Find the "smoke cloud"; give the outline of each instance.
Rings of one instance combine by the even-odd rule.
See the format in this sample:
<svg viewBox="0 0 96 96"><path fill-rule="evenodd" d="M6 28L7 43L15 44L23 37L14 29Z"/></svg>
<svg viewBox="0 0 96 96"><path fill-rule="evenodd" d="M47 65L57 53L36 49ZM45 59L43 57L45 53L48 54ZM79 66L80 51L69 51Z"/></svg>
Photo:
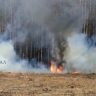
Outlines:
<svg viewBox="0 0 96 96"><path fill-rule="evenodd" d="M1 51L0 52L0 60L4 60L8 63L5 65L0 65L0 69L3 70L14 72L26 72L26 70L29 72L36 72L36 70L32 68L29 68L32 66L26 66L31 64L26 60L21 60L19 56L16 53L13 47L15 43L19 42L24 43L27 38L27 37L31 39L35 42L36 38L38 38L41 34L41 32L45 32L46 36L43 37L42 42L42 46L46 48L45 39L47 37L53 41L55 41L53 45L51 41L49 46L53 46L54 45L54 49L50 51L50 52L55 60L56 64L60 63L65 65L68 69L69 70L70 69L74 70L75 69L80 71L81 72L89 72L89 70L90 70L94 69L95 63L95 58L94 60L95 54L94 55L95 49L93 46L89 50L86 41L86 36L83 34L79 34L82 29L83 25L86 21L86 19L82 18L82 14L86 12L86 16L90 15L89 14L88 8L89 10L89 4L86 0L86 5L87 7L85 11L85 8L83 8L83 13L82 11L82 6L80 6L79 1L75 0L50 0L18 0L20 1L15 0L13 3L13 1L11 2L12 6L13 21L13 25L9 23L11 22L6 23L5 31L3 35L1 35L0 44ZM9 0L6 0L6 15L7 13L6 18L7 20L10 16L9 12L10 8L10 2L7 1ZM13 38L11 42L8 41L10 30L12 30L12 34L16 34L16 37ZM48 70L43 66L40 67L40 63L38 63L39 68L41 68L42 72L48 72ZM1 8L0 9L1 11L4 2L3 0L0 4ZM40 47L36 42L35 45L38 49ZM1 17L5 16L5 13L2 12L2 16ZM91 72L96 72L94 71L96 70L92 71ZM81 67L84 66L84 68ZM41 72L40 69L39 72Z"/></svg>
<svg viewBox="0 0 96 96"><path fill-rule="evenodd" d="M96 56L95 52L96 50L95 46L93 46L89 47L88 43L86 41L87 36L84 34L80 34L76 35L72 37L68 38L68 43L70 50L69 49L68 57L66 57L67 66L68 70L74 70L72 71L77 70L81 73L96 73L96 69L95 71L96 67L96 61L95 56ZM96 38L95 36L94 38Z"/></svg>
<svg viewBox="0 0 96 96"><path fill-rule="evenodd" d="M0 43L0 71L10 72L19 73L24 73L28 72L31 73L29 72L43 73L48 73L49 71L44 65L43 63L41 68L40 64L41 65L40 63L36 64L38 65L38 68L33 68L28 61L29 60L21 59L20 59L19 55L17 55L14 49L14 45L13 47L14 43L11 41L5 41L7 42L3 41L1 42ZM36 62L33 62L33 65L36 65L34 63Z"/></svg>

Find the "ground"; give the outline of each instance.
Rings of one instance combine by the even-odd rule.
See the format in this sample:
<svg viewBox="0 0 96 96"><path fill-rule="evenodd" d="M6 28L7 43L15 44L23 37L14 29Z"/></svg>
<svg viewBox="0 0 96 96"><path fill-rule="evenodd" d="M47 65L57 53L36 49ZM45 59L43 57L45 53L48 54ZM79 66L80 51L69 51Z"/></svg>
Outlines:
<svg viewBox="0 0 96 96"><path fill-rule="evenodd" d="M95 87L96 81L96 74L43 74L29 73L23 74L25 73L19 73L17 74L0 72L0 96L96 96L96 85Z"/></svg>

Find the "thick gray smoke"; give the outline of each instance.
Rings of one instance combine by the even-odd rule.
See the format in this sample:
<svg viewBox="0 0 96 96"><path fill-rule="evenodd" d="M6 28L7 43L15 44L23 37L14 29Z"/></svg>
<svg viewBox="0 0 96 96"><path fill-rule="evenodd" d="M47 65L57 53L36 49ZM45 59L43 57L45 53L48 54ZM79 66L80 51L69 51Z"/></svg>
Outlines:
<svg viewBox="0 0 96 96"><path fill-rule="evenodd" d="M47 73L51 71L47 69L46 68L43 63L40 64L40 62L36 65L38 65L38 71L37 69L32 67L31 65L30 67L30 64L26 58L26 60L24 59L20 59L19 55L17 55L14 49L14 43L11 41L1 41L0 44L0 71L10 72L19 73L31 72L42 73ZM33 62L34 64L36 63L34 62ZM41 64L43 65L41 66L40 67Z"/></svg>
<svg viewBox="0 0 96 96"><path fill-rule="evenodd" d="M21 70L23 73L22 69L23 70L27 68L23 66L29 65L27 60L19 60L18 57L15 52L14 49L13 45L8 42L3 41L6 40L8 38L11 28L12 30L12 34L16 34L16 35L15 39L14 37L12 42L15 43L20 41L21 43L25 42L27 35L30 38L35 41L35 40L41 33L42 32L46 31L48 36L49 37L54 41L53 45L54 47L52 51L51 49L51 53L54 58L56 62L56 64L63 63L64 65L66 60L67 65L65 65L68 69L68 71L71 67L73 69L77 69L80 71L84 72L85 69L87 73L89 69L91 70L93 67L91 65L95 65L94 64L94 62L90 65L92 67L89 68L88 66L88 70L86 69L89 61L90 61L91 63L92 59L86 57L89 56L91 54L94 59L94 52L90 50L90 51L88 54L87 46L85 46L83 42L84 42L85 36L81 35L78 35L83 38L78 40L78 36L76 36L74 35L79 34L80 30L82 30L83 23L87 21L86 20L85 18L82 18L82 14L84 14L85 12L85 8L83 8L83 13L82 10L82 6L80 6L79 1L75 0L51 0L18 0L20 1L14 0L14 2L12 0L11 4L13 5L12 8L14 16L13 17L13 24L17 26L12 26L12 24L10 24L10 21L6 26L6 30L4 34L0 37L1 38L1 42L0 45L2 48L3 50L3 46L5 48L10 48L4 52L5 55L2 54L4 53L0 53L1 55L0 59L5 60L9 63L6 65L0 65L3 67L0 67L1 69L5 69L7 71L17 70L17 72L19 72L17 69ZM10 2L7 1L9 0L6 0L6 15L7 13L8 14L10 7ZM75 41L80 42L80 44L78 48L75 42ZM47 38L43 36L43 46L46 46L44 42L44 38ZM84 64L85 62L85 66L83 70L82 68L82 64ZM3 0L0 4L0 6L2 6L4 1ZM86 9L86 17L88 14L88 10ZM5 13L2 12L2 18L5 14ZM9 18L10 15L7 15L6 18ZM52 46L52 44L50 41L50 46ZM77 51L79 55L78 57L77 55ZM33 30L28 30L31 28ZM10 56L11 53L12 55L13 54L11 57ZM10 66L10 69L7 67ZM88 2L85 4L88 6L87 4ZM38 47L38 45L36 44L37 46L35 47ZM6 51L10 52L10 55L8 52ZM86 59L82 59L83 57ZM77 61L79 58L79 62ZM28 70L32 70L34 69L30 69ZM7 54L7 58L6 55L6 53ZM8 46L5 45L7 44ZM83 54L84 52L84 56ZM9 55L9 58L8 55L9 54Z"/></svg>
<svg viewBox="0 0 96 96"><path fill-rule="evenodd" d="M96 61L95 56L96 58L96 52L95 54L96 50L95 46L90 46L90 48L87 46L89 46L86 41L87 36L84 34L78 34L72 37L68 38L68 44L70 49L69 50L68 56L66 57L66 61L68 70L74 70L72 71L76 70L80 72L81 73L96 73ZM96 38L96 36L95 36L91 38Z"/></svg>
<svg viewBox="0 0 96 96"><path fill-rule="evenodd" d="M17 34L16 38L17 42L19 41L23 42L25 41L27 36L29 33L30 32L30 38L36 39L35 38L40 35L41 30L47 29L48 31L49 29L49 36L52 36L49 38L53 38L52 37L53 32L56 36L55 37L56 39L61 37L62 34L65 39L67 38L67 37L72 35L74 31L75 30L80 29L82 28L81 23L83 24L85 22L85 18L82 18L82 14L84 13L85 13L85 10L83 8L83 13L82 12L82 5L81 7L78 1L74 0L72 2L67 0L56 0L52 1L46 0L18 0L20 1L14 0L14 3L13 0L12 1L11 3L13 12L12 14L14 14L13 17L13 22L14 26L9 26L12 27L12 32ZM10 2L6 0L6 14L7 14L8 12L10 13L11 7L9 6L10 4ZM5 18L9 18L10 14L8 15L5 16L7 17ZM32 28L31 33L30 30L29 29L31 26ZM5 14L3 13L2 14L3 17ZM86 10L86 15L88 13ZM1 2L1 3L2 4L4 1ZM0 6L4 6L4 3L3 5ZM21 38L22 37L24 38Z"/></svg>

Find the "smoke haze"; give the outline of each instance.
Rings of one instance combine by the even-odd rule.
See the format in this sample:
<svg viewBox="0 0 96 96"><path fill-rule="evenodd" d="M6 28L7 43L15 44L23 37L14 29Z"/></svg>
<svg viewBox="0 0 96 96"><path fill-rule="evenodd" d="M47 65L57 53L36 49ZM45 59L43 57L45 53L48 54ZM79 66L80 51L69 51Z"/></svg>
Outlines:
<svg viewBox="0 0 96 96"><path fill-rule="evenodd" d="M68 70L74 70L72 71L77 70L81 73L96 73L96 69L95 71L96 67L96 61L95 56L96 56L95 52L96 50L95 46L91 46L89 49L88 45L89 46L86 41L87 36L84 34L80 34L76 35L70 38L68 38L68 44L70 49L69 50L68 57L66 57L66 59Z"/></svg>
<svg viewBox="0 0 96 96"><path fill-rule="evenodd" d="M38 71L36 68L32 68L32 67L28 61L26 58L26 60L24 59L21 60L20 58L16 53L14 49L13 42L11 41L4 42L6 41L3 42L3 40L0 44L0 61L1 59L0 64L0 71L11 72L19 73L22 72L20 73L30 72L34 72L39 73L37 72L43 73L47 73L50 71L47 69L46 68L42 63L42 67L40 67L41 64L40 63L36 64L38 65ZM36 62L33 62L33 66L34 64Z"/></svg>
<svg viewBox="0 0 96 96"><path fill-rule="evenodd" d="M2 36L1 34L0 41L1 41L0 46L1 49L0 54L0 58L1 60L5 60L8 63L5 65L0 65L0 69L13 72L13 71L18 72L26 72L26 70L29 71L30 72L36 72L36 70L27 66L31 64L26 60L21 60L19 56L16 53L13 46L14 46L15 43L20 42L24 43L26 39L26 37L30 34L29 38L33 40L33 41L40 36L41 32L41 31L46 33L46 35L44 38L43 36L42 45L44 47L46 47L46 44L44 42L47 35L51 41L54 41L54 50L51 50L50 52L56 62L56 64L61 63L65 65L68 70L70 69L75 70L73 69L78 70L81 72L89 72L89 70L91 70L95 68L95 58L94 60L95 54L95 48L93 47L92 46L89 50L86 41L86 37L84 34L80 34L84 23L86 22L86 18L82 18L82 14L84 14L85 12L85 8L83 8L83 13L82 12L82 7L77 0L69 0L71 1L65 0L60 0L62 1L56 0L30 0L18 0L20 1L15 0L15 4L12 8L14 16L13 17L13 23L17 26L13 26L9 23L11 22L6 23L6 30ZM12 30L12 34L16 34L16 37L12 39L11 44L8 40L7 42L10 32L11 28ZM8 11L9 8L10 10L10 2L6 1L6 14L9 14ZM49 72L43 65L41 68L42 71L39 70L39 72ZM86 14L88 16L89 14L88 7L86 10ZM4 1L1 1L0 6L2 6ZM87 8L89 5L88 1L86 4ZM39 48L38 44L35 43L37 48ZM2 18L5 14L5 13L2 13ZM7 15L6 18L9 18L10 15ZM52 46L52 42L50 42L50 46ZM94 70L90 72L95 72L95 70ZM31 28L32 30L30 31L29 29ZM26 69L26 65L27 67L28 68ZM9 65L10 67L10 68L8 67ZM84 66L84 68L81 67ZM40 64L39 62L38 65Z"/></svg>

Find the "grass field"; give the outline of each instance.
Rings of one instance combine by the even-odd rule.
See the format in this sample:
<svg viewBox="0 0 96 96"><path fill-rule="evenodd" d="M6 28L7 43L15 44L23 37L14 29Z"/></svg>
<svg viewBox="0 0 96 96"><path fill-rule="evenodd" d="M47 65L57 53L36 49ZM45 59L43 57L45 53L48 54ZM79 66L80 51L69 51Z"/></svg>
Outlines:
<svg viewBox="0 0 96 96"><path fill-rule="evenodd" d="M96 74L44 74L28 73L24 74L20 73L16 74L10 73L6 73L0 72L0 96L96 96Z"/></svg>

